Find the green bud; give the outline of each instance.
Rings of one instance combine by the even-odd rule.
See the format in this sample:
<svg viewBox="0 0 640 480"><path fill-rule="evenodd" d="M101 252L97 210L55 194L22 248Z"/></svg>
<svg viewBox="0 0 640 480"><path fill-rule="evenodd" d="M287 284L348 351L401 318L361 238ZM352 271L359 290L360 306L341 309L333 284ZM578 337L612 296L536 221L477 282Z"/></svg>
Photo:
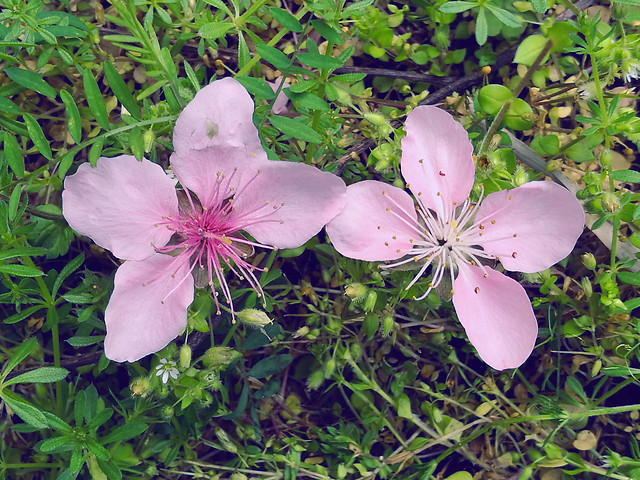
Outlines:
<svg viewBox="0 0 640 480"><path fill-rule="evenodd" d="M236 445L232 442L226 432L222 428L218 427L215 430L216 435L225 450L236 454L238 450Z"/></svg>
<svg viewBox="0 0 640 480"><path fill-rule="evenodd" d="M533 467L529 465L523 469L518 479L519 480L529 480L533 475Z"/></svg>
<svg viewBox="0 0 640 480"><path fill-rule="evenodd" d="M617 211L620 207L620 202L618 198L615 194L607 192L602 195L602 204L605 211L609 212L613 212Z"/></svg>
<svg viewBox="0 0 640 480"><path fill-rule="evenodd" d="M325 375L324 371L320 369L316 371L308 378L307 383L307 388L310 390L316 390L321 386L325 379Z"/></svg>
<svg viewBox="0 0 640 480"><path fill-rule="evenodd" d="M272 323L272 320L268 317L266 313L262 311L254 309L245 309L236 315L237 320L252 327L261 328Z"/></svg>
<svg viewBox="0 0 640 480"><path fill-rule="evenodd" d="M206 351L202 359L204 365L210 368L218 369L222 371L226 369L230 363L243 356L241 353L229 347L212 347Z"/></svg>
<svg viewBox="0 0 640 480"><path fill-rule="evenodd" d="M165 406L162 411L162 416L164 416L166 418L170 418L174 416L174 409L172 406L168 405L169 406Z"/></svg>
<svg viewBox="0 0 640 480"><path fill-rule="evenodd" d="M325 362L324 369L324 378L330 378L334 372L336 367L336 362L334 358L330 358Z"/></svg>
<svg viewBox="0 0 640 480"><path fill-rule="evenodd" d="M169 393L169 389L167 385L163 384L161 384L159 388L156 391L157 395L161 398L165 398L167 397Z"/></svg>
<svg viewBox="0 0 640 480"><path fill-rule="evenodd" d="M612 153L611 149L607 148L608 149L604 149L600 156L600 161L601 165L607 167L611 165L612 161Z"/></svg>
<svg viewBox="0 0 640 480"><path fill-rule="evenodd" d="M367 293L364 303L363 308L365 311L369 312L374 311L377 300L377 293L373 290L369 290Z"/></svg>
<svg viewBox="0 0 640 480"><path fill-rule="evenodd" d="M585 253L581 256L582 262L585 267L590 270L595 270L597 263L595 257L592 253L588 252L586 253Z"/></svg>
<svg viewBox="0 0 640 480"><path fill-rule="evenodd" d="M392 314L390 314L383 317L381 327L383 336L388 336L394 328L395 324L394 318Z"/></svg>
<svg viewBox="0 0 640 480"><path fill-rule="evenodd" d="M591 297L593 293L593 287L591 282L589 278L587 277L582 277L581 281L581 285L583 290L584 291L587 298Z"/></svg>
<svg viewBox="0 0 640 480"><path fill-rule="evenodd" d="M393 182L393 186L403 189L405 188L405 184L401 177L397 177Z"/></svg>
<svg viewBox="0 0 640 480"><path fill-rule="evenodd" d="M521 186L525 184L529 181L529 176L527 172L522 166L518 165L516 168L514 177L514 181L516 186Z"/></svg>
<svg viewBox="0 0 640 480"><path fill-rule="evenodd" d="M360 344L356 342L351 344L350 349L350 353L352 358L356 361L358 361L362 355L362 348Z"/></svg>
<svg viewBox="0 0 640 480"><path fill-rule="evenodd" d="M144 152L150 152L155 142L156 138L155 132L151 129L148 129L143 135Z"/></svg>
<svg viewBox="0 0 640 480"><path fill-rule="evenodd" d="M367 292L367 287L360 283L352 283L346 287L345 292L346 295L353 300L363 300Z"/></svg>
<svg viewBox="0 0 640 480"><path fill-rule="evenodd" d="M179 357L179 364L182 370L189 368L191 364L192 352L191 347L185 344L181 347Z"/></svg>
<svg viewBox="0 0 640 480"><path fill-rule="evenodd" d="M387 125L388 123L386 119L383 115L372 113L365 113L364 118L366 120L372 124L373 125L379 127Z"/></svg>
<svg viewBox="0 0 640 480"><path fill-rule="evenodd" d="M133 396L140 397L146 397L150 393L151 389L151 383L148 378L144 377L136 379L130 384L130 389Z"/></svg>

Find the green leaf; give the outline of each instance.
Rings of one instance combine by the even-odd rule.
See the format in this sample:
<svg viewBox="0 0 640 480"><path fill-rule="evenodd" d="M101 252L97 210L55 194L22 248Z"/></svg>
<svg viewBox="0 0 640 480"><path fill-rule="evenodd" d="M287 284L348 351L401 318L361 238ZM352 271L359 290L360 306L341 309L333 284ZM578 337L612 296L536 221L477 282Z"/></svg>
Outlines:
<svg viewBox="0 0 640 480"><path fill-rule="evenodd" d="M503 85L495 84L490 84L481 88L477 97L480 108L483 112L492 115L496 115L505 104L513 99L513 94L511 90Z"/></svg>
<svg viewBox="0 0 640 480"><path fill-rule="evenodd" d="M462 1L452 1L442 4L439 8L439 10L444 13L460 13L468 10L474 7L478 6L476 2Z"/></svg>
<svg viewBox="0 0 640 480"><path fill-rule="evenodd" d="M55 367L42 367L25 373L24 373L4 382L4 385L11 385L21 383L52 383L64 379L69 373L66 369Z"/></svg>
<svg viewBox="0 0 640 480"><path fill-rule="evenodd" d="M487 2L486 6L500 22L507 26L515 28L520 27L522 22L519 18L510 12L506 10L492 5Z"/></svg>
<svg viewBox="0 0 640 480"><path fill-rule="evenodd" d="M6 74L15 82L21 86L29 90L32 90L50 98L55 98L57 95L56 90L43 79L42 75L31 71L16 67L5 69Z"/></svg>
<svg viewBox="0 0 640 480"><path fill-rule="evenodd" d="M618 272L617 276L620 281L627 284L631 285L640 286L640 273L624 272Z"/></svg>
<svg viewBox="0 0 640 480"><path fill-rule="evenodd" d="M612 3L616 3L634 6L640 6L640 0L611 0L614 2Z"/></svg>
<svg viewBox="0 0 640 480"><path fill-rule="evenodd" d="M42 452L48 452L53 451L71 442L70 437L66 436L56 436L58 437L53 437L43 441L39 446Z"/></svg>
<svg viewBox="0 0 640 480"><path fill-rule="evenodd" d="M251 53L249 49L243 34L241 32L238 36L238 65L241 70L245 68L251 59Z"/></svg>
<svg viewBox="0 0 640 480"><path fill-rule="evenodd" d="M271 87L264 79L246 76L238 76L234 78L241 83L252 95L261 97L267 100L275 99L275 93Z"/></svg>
<svg viewBox="0 0 640 480"><path fill-rule="evenodd" d="M311 20L312 27L323 37L327 40L337 45L342 45L344 42L341 32L338 31L330 25L319 19Z"/></svg>
<svg viewBox="0 0 640 480"><path fill-rule="evenodd" d="M276 21L289 30L293 32L299 33L303 32L303 27L301 23L290 13L280 8L272 7L269 11Z"/></svg>
<svg viewBox="0 0 640 480"><path fill-rule="evenodd" d="M16 218L18 210L19 209L22 196L22 184L17 183L12 191L9 201L8 208L8 212L9 220L13 222Z"/></svg>
<svg viewBox="0 0 640 480"><path fill-rule="evenodd" d="M129 144L132 152L137 160L140 161L144 158L144 137L139 127L135 126L129 133Z"/></svg>
<svg viewBox="0 0 640 480"><path fill-rule="evenodd" d="M208 40L213 41L226 35L227 32L236 26L230 21L222 21L220 22L213 22L202 25L198 32L198 35Z"/></svg>
<svg viewBox="0 0 640 480"><path fill-rule="evenodd" d="M339 59L325 55L317 53L311 52L302 52L298 54L298 60L306 65L314 68L330 70L334 70L343 66L344 62Z"/></svg>
<svg viewBox="0 0 640 480"><path fill-rule="evenodd" d="M100 136L96 138L96 139L89 152L89 158L90 164L94 167L96 166L99 159L102 154L102 152L105 140L105 136Z"/></svg>
<svg viewBox="0 0 640 480"><path fill-rule="evenodd" d="M283 133L292 137L295 138L312 143L322 143L322 136L309 126L290 118L273 114L270 118L272 125Z"/></svg>
<svg viewBox="0 0 640 480"><path fill-rule="evenodd" d="M36 338L29 338L22 343L16 350L13 354L11 358L7 363L4 368L2 372L2 377L3 379L19 364L27 357L31 354L38 344Z"/></svg>
<svg viewBox="0 0 640 480"><path fill-rule="evenodd" d="M110 126L109 118L103 96L97 83L93 73L90 69L86 68L83 73L83 82L86 98L91 111L99 124L105 129L108 130Z"/></svg>
<svg viewBox="0 0 640 480"><path fill-rule="evenodd" d="M40 409L34 406L29 403L19 395L9 389L2 391L2 398L5 402L23 421L36 428L41 429L47 428L48 426L47 420Z"/></svg>
<svg viewBox="0 0 640 480"><path fill-rule="evenodd" d="M140 422L131 422L120 426L119 426L114 429L106 436L100 439L100 443L104 445L117 442L122 442L136 437L144 432L148 427L148 425Z"/></svg>
<svg viewBox="0 0 640 480"><path fill-rule="evenodd" d="M108 459L104 460L99 458L98 460L98 464L100 468L106 475L109 480L122 480L122 473L118 466L113 462ZM95 456L98 456L97 452Z"/></svg>
<svg viewBox="0 0 640 480"><path fill-rule="evenodd" d="M612 172L611 177L614 180L630 183L640 183L640 172L633 170L619 170Z"/></svg>
<svg viewBox="0 0 640 480"><path fill-rule="evenodd" d="M7 318L2 321L6 324L11 324L19 322L30 316L36 312L46 307L43 305L35 305L21 311Z"/></svg>
<svg viewBox="0 0 640 480"><path fill-rule="evenodd" d="M6 131L4 139L4 149L5 157L9 166L18 178L23 178L25 171L24 162L24 158L18 143L14 135Z"/></svg>
<svg viewBox="0 0 640 480"><path fill-rule="evenodd" d="M61 90L60 95L66 108L69 132L76 143L81 143L82 139L82 128L81 119L77 105L71 94L65 90Z"/></svg>
<svg viewBox="0 0 640 480"><path fill-rule="evenodd" d="M548 8L548 0L532 0L532 3L535 10L540 13L545 13Z"/></svg>
<svg viewBox="0 0 640 480"><path fill-rule="evenodd" d="M277 373L285 369L293 360L293 356L289 354L282 354L280 355L275 355L261 360L254 365L250 370L248 374L256 378L264 378Z"/></svg>
<svg viewBox="0 0 640 480"><path fill-rule="evenodd" d="M285 54L281 51L275 48L268 45L257 45L256 49L263 59L270 63L274 66L282 71L286 70L291 64L291 59Z"/></svg>
<svg viewBox="0 0 640 480"><path fill-rule="evenodd" d="M485 7L478 8L479 9L476 21L476 28L475 35L477 43L482 46L486 43L488 35L488 26L486 18Z"/></svg>
<svg viewBox="0 0 640 480"><path fill-rule="evenodd" d="M296 105L306 108L310 110L314 110L325 112L331 109L331 105L316 95L311 93L303 93L301 94L297 94L293 99Z"/></svg>
<svg viewBox="0 0 640 480"><path fill-rule="evenodd" d="M67 340L69 344L76 348L90 346L99 343L103 341L105 337L104 335L99 335L95 336L75 336Z"/></svg>
<svg viewBox="0 0 640 480"><path fill-rule="evenodd" d="M0 273L6 273L13 276L28 277L36 277L43 276L44 272L35 267L25 265L15 264L4 264L0 266Z"/></svg>
<svg viewBox="0 0 640 480"><path fill-rule="evenodd" d="M49 142L46 138L41 127L34 117L27 113L22 113L31 139L38 151L49 160L53 160L52 153Z"/></svg>
<svg viewBox="0 0 640 480"><path fill-rule="evenodd" d="M47 249L37 247L18 247L0 253L0 260L11 258L15 258L25 256L39 256L47 254Z"/></svg>
<svg viewBox="0 0 640 480"><path fill-rule="evenodd" d="M84 254L80 254L64 266L60 272L54 283L51 294L54 298L58 291L64 280L81 266L85 258Z"/></svg>
<svg viewBox="0 0 640 480"><path fill-rule="evenodd" d="M532 66L535 61L544 49L549 39L541 35L530 35L522 41L518 48L514 57L514 63L522 64L529 67Z"/></svg>
<svg viewBox="0 0 640 480"><path fill-rule="evenodd" d="M412 416L411 403L409 398L406 394L402 393L397 398L397 406L398 416L402 418L411 418Z"/></svg>
<svg viewBox="0 0 640 480"><path fill-rule="evenodd" d="M118 99L134 119L141 120L141 113L140 108L122 77L113 64L108 61L104 63L104 70L111 89Z"/></svg>
<svg viewBox="0 0 640 480"><path fill-rule="evenodd" d="M0 96L0 111L17 115L21 115L21 111L19 107L12 101L3 96Z"/></svg>

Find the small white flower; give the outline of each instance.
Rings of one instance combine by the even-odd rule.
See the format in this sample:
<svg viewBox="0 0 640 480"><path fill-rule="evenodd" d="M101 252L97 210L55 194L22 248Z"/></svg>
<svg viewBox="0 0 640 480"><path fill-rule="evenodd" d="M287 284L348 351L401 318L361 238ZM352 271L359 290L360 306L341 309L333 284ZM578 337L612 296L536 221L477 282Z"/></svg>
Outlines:
<svg viewBox="0 0 640 480"><path fill-rule="evenodd" d="M179 370L177 369L177 365L175 361L163 358L159 360L161 364L156 367L156 376L162 376L162 381L165 385L168 382L169 378L177 379L179 374Z"/></svg>

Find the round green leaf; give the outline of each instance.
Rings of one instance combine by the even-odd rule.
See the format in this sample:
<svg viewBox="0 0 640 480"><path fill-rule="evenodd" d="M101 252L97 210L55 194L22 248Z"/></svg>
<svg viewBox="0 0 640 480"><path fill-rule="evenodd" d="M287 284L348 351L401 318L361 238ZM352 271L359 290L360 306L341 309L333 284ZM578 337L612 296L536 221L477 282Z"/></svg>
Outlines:
<svg viewBox="0 0 640 480"><path fill-rule="evenodd" d="M491 84L483 87L478 94L478 102L482 111L490 115L494 115L498 113L504 104L512 100L513 94L510 89L502 85L495 84Z"/></svg>
<svg viewBox="0 0 640 480"><path fill-rule="evenodd" d="M532 107L523 100L516 97L508 110L504 121L506 126L515 130L527 130L533 127L534 122L528 118L533 114Z"/></svg>

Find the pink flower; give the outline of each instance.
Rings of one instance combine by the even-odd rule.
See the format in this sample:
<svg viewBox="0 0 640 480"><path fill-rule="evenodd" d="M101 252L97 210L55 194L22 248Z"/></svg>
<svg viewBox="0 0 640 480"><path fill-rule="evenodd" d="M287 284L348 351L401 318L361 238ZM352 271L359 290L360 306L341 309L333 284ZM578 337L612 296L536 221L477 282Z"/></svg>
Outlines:
<svg viewBox="0 0 640 480"><path fill-rule="evenodd" d="M345 256L368 261L392 261L386 268L412 263L419 269L409 288L431 267L432 279L429 287L418 300L422 299L448 275L451 280L454 307L467 335L483 360L496 369L514 368L522 364L530 354L536 342L538 327L528 296L520 283L484 264L499 260L506 270L531 273L543 270L566 257L572 250L584 227L584 211L571 192L551 182L532 182L514 189L491 193L478 205L473 204L468 197L474 182L473 148L463 127L444 111L436 107L421 106L408 115L405 128L408 135L402 140L402 174L415 198L415 202L404 190L375 181L363 181L347 187L347 205L344 211L327 225L327 231L336 249Z"/></svg>
<svg viewBox="0 0 640 480"><path fill-rule="evenodd" d="M261 295L262 291L255 267L247 259L254 247L291 248L300 246L321 230L344 207L346 187L340 178L303 164L268 160L252 120L254 105L246 90L234 79L226 78L203 88L178 118L174 132L174 151L170 162L181 187L176 191L175 182L159 165L127 155L99 160L96 169L84 163L76 173L66 179L63 195L63 214L73 228L125 261L116 271L114 291L105 313L106 326L105 355L114 361L135 361L164 347L186 327L188 308L194 298L194 285L211 288L219 308L218 290L233 315L232 292L225 279L225 267L247 282ZM240 231L248 233L255 241L248 239Z"/></svg>

